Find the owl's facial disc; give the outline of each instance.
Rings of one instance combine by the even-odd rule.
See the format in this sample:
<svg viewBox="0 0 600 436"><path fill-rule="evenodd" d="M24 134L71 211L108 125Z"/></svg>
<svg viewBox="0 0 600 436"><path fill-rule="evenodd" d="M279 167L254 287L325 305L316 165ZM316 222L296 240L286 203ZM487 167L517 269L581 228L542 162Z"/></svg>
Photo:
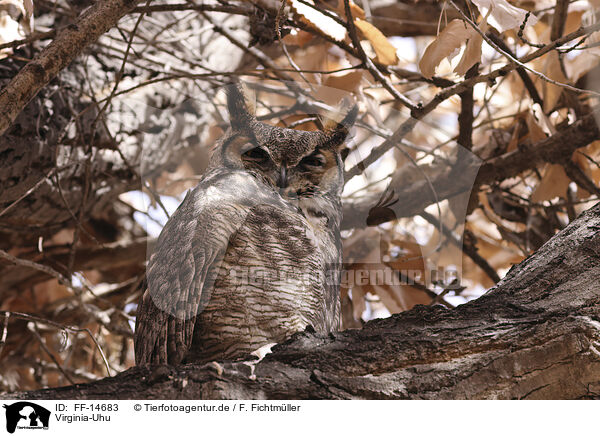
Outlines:
<svg viewBox="0 0 600 436"><path fill-rule="evenodd" d="M336 193L341 185L342 175L340 171L340 157L337 149L317 147L307 151L303 157L296 157L291 165L277 150L272 154L268 144L258 144L256 139L242 134L235 134L226 143L225 154L223 162L233 168L244 169L289 201L300 201L331 193Z"/></svg>
<svg viewBox="0 0 600 436"><path fill-rule="evenodd" d="M336 151L329 149L317 149L301 159L299 163L294 167L288 168L287 175L288 186L285 190L285 196L289 198L296 198L300 200L304 198L312 198L336 190L341 180L341 173L339 172L338 157Z"/></svg>

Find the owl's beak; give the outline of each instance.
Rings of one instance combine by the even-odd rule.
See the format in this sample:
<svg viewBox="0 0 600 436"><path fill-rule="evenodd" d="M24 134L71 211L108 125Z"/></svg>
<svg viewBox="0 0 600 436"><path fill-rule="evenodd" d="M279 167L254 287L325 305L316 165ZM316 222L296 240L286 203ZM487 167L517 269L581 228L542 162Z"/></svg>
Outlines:
<svg viewBox="0 0 600 436"><path fill-rule="evenodd" d="M286 188L288 187L287 168L284 163L280 168L279 178L278 178L277 182L277 186L282 189Z"/></svg>

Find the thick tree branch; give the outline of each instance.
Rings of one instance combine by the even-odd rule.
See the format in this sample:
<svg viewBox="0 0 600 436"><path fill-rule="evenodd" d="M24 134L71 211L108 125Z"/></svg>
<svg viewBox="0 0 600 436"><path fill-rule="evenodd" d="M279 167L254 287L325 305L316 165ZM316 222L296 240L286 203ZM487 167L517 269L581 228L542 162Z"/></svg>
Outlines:
<svg viewBox="0 0 600 436"><path fill-rule="evenodd" d="M96 2L79 17L76 23L61 30L53 41L45 48L16 75L0 92L0 136L4 133L30 100L64 68L72 62L75 57L81 53L83 49L116 24L122 16L131 11L137 4L139 0L101 0Z"/></svg>
<svg viewBox="0 0 600 436"><path fill-rule="evenodd" d="M469 175L476 171L481 162L464 160L456 165L460 170L451 168L431 181L440 201L467 192L478 189L479 186L492 184L516 176L526 170L533 169L546 162L560 164L570 157L576 149L583 147L600 138L600 130L596 119L598 112L592 112L557 133L534 145L520 148L487 161L481 165L474 184ZM344 203L344 219L342 225L344 229L364 227L367 225L366 218L370 217L373 222L384 222L394 218L414 216L436 200L427 181L423 180L410 186L399 186L392 180L390 190L394 192L397 200L392 209L393 214L387 214L379 220L370 210L380 201L381 194L367 195L356 200L349 200Z"/></svg>
<svg viewBox="0 0 600 436"><path fill-rule="evenodd" d="M600 203L586 212L543 246L538 252L510 270L505 278L481 298L451 310L438 306L433 307L419 306L412 310L386 319L371 321L362 329L346 331L323 337L307 331L276 347L273 353L255 366L253 378L249 363L213 363L203 366L135 368L114 377L89 384L8 395L2 398L103 399L134 398L206 399L247 398L279 399L292 398L432 399L553 398L600 398L600 325L598 321L600 303Z"/></svg>
<svg viewBox="0 0 600 436"><path fill-rule="evenodd" d="M600 130L598 126L598 112L595 111L583 117L566 128L530 147L515 150L485 162L480 169L476 182L477 185L488 184L513 177L528 169L532 169L546 162L559 164L572 155L574 151L600 138Z"/></svg>

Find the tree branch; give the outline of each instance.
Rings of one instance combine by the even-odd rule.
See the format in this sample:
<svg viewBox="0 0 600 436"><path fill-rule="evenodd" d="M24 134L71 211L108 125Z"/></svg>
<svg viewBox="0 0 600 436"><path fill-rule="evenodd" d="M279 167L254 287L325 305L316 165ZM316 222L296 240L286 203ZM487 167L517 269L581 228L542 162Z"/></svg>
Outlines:
<svg viewBox="0 0 600 436"><path fill-rule="evenodd" d="M64 68L72 62L75 57L81 53L83 49L116 24L122 16L131 11L137 4L139 0L100 0L80 15L76 23L68 26L60 31L54 40L23 68L19 72L0 92L0 106L2 110L0 114L0 136L4 133L29 101Z"/></svg>
<svg viewBox="0 0 600 436"><path fill-rule="evenodd" d="M324 337L307 330L274 348L274 352L258 363L229 362L171 367L133 368L115 377L88 384L7 395L1 398L40 399L107 399L124 398L213 399L306 399L311 398L346 399L490 399L507 398L555 399L600 398L600 354L596 348L600 337L600 324L597 320L600 306L600 204L597 204L549 241L535 254L511 269L503 280L479 299L450 310L439 306L418 306L414 309L385 319L371 321L361 329L340 332Z"/></svg>
<svg viewBox="0 0 600 436"><path fill-rule="evenodd" d="M440 201L463 193L477 190L479 186L492 184L515 176L529 169L533 169L546 162L560 164L570 157L576 149L583 147L600 138L600 130L597 123L597 112L592 112L553 135L529 147L523 147L484 162L480 168L474 183L469 175L476 171L481 162L464 160L456 164L461 167L459 171L451 168L431 181ZM347 200L344 204L344 218L341 228L362 228L367 225L366 218L370 217L375 222L383 222L396 218L413 216L420 213L423 209L435 201L429 184L425 179L410 186L398 186L393 179L388 190L394 191L395 204L392 210L394 214L386 214L382 221L372 216L371 209L380 201L381 193L366 195L355 200Z"/></svg>

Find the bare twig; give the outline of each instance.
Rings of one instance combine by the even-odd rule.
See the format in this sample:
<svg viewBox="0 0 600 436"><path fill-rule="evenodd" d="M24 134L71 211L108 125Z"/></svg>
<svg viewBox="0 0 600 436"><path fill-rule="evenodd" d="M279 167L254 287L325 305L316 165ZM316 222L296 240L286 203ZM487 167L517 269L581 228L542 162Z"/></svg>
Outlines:
<svg viewBox="0 0 600 436"><path fill-rule="evenodd" d="M461 101L461 108L458 116L459 132L457 142L459 145L470 151L473 146L472 137L474 116L473 112L474 100L472 87L459 94ZM469 69L465 75L465 79L469 79L476 76L478 73L479 64L477 63Z"/></svg>
<svg viewBox="0 0 600 436"><path fill-rule="evenodd" d="M390 82L373 63L364 50L359 40L350 5L348 0L344 0L345 11L347 19L347 23L346 26L353 44L359 55L359 58L370 72L383 86L397 101L412 111L417 108L416 104L396 90Z"/></svg>
<svg viewBox="0 0 600 436"><path fill-rule="evenodd" d="M457 178L461 174L444 174L432 180L440 201L465 192L471 192L477 190L479 186L494 183L516 176L525 171L536 167L545 162L555 163L559 164L571 156L574 151L600 138L600 130L596 121L596 113L592 112L553 135L527 148L516 150L488 160L482 164L473 185L466 186L457 182ZM427 181L421 181L410 186L390 186L396 192L398 202L402 207L397 212L396 218L416 215L436 200L430 196L431 189ZM345 202L343 217L342 228L361 228L366 226L364 217L368 215L371 208L380 200L381 193L367 195L356 200ZM477 167L479 163L473 163L469 170Z"/></svg>
<svg viewBox="0 0 600 436"><path fill-rule="evenodd" d="M568 0L557 0L554 12L551 31L550 38L552 41L557 39L561 37L564 31L565 24L566 22L568 9L570 1Z"/></svg>
<svg viewBox="0 0 600 436"><path fill-rule="evenodd" d="M64 331L77 333L84 332L88 334L96 346L102 358L109 376L112 376L111 370L104 352L94 336L88 328L81 328L63 325L54 321L29 314L20 312L8 311L2 311L0 314L5 317L12 317L18 319L22 319L36 323L38 322L44 324L49 325Z"/></svg>
<svg viewBox="0 0 600 436"><path fill-rule="evenodd" d="M70 280L60 273L52 268L48 266L44 265L28 260L18 258L11 255L5 251L0 249L0 258L3 258L14 264L34 269L42 272L56 279L63 285L68 288L73 290L78 294L82 294L87 290L73 284ZM92 292L89 288L88 291Z"/></svg>
<svg viewBox="0 0 600 436"><path fill-rule="evenodd" d="M56 34L56 30L51 30L46 32L36 32L26 38L5 43L0 44L0 50L7 48L16 48L22 45L29 44L36 41L47 39L54 38Z"/></svg>
<svg viewBox="0 0 600 436"><path fill-rule="evenodd" d="M96 2L88 9L81 14L76 23L59 31L55 39L24 67L17 74L0 92L0 136L4 133L30 100L86 47L101 35L114 26L121 17L132 10L137 5L137 0L101 0Z"/></svg>
<svg viewBox="0 0 600 436"><path fill-rule="evenodd" d="M513 63L537 76L543 80L554 85L570 90L577 93L592 94L590 95L600 96L600 93L591 90L581 89L568 84L562 83L554 80L528 66L523 62L503 50L482 31L477 24L470 20L452 0L448 0L457 10L465 21L474 28L475 31L481 35L485 42L486 42L499 53L512 63Z"/></svg>
<svg viewBox="0 0 600 436"><path fill-rule="evenodd" d="M277 38L280 45L289 63L292 67L308 85L314 90L314 89L299 67L292 58L282 37L281 30L281 18L283 14L286 4L286 0L281 0L281 5L277 13L275 21L275 29L277 34Z"/></svg>
<svg viewBox="0 0 600 436"><path fill-rule="evenodd" d="M46 176L37 182L34 186L29 189L21 196L0 212L0 216L2 216L13 208L21 201L37 189L43 183L50 180L50 178L57 170L56 166L50 170Z"/></svg>
<svg viewBox="0 0 600 436"><path fill-rule="evenodd" d="M528 92L533 102L538 104L543 108L543 101L539 94L535 85L527 73L522 67L517 67L516 71ZM491 32L488 33L489 38L497 44L501 48L512 56L516 56L504 42L501 37Z"/></svg>
<svg viewBox="0 0 600 436"><path fill-rule="evenodd" d="M132 11L132 13L140 13L147 14L155 12L166 12L189 11L221 12L231 14L244 15L246 16L251 13L256 7L244 3L236 5L218 4L205 4L183 3L175 3L173 4L162 4L141 6L135 7Z"/></svg>
<svg viewBox="0 0 600 436"><path fill-rule="evenodd" d="M48 348L44 340L40 334L38 330L36 322L28 322L28 328L33 334L36 338L42 348L54 363L59 370L68 381L71 384L75 384L74 380L70 376L65 370L56 357Z"/></svg>
<svg viewBox="0 0 600 436"><path fill-rule="evenodd" d="M574 163L571 159L568 159L562 164L568 177L577 184L579 188L583 189L591 194L593 194L600 198L600 188L584 173L579 166Z"/></svg>
<svg viewBox="0 0 600 436"><path fill-rule="evenodd" d="M414 111L413 110L412 116L419 119L432 111L441 103L453 95L457 94L473 86L478 83L489 82L494 82L497 78L505 75L519 67L517 63L511 63L503 66L486 74L479 75L470 79L467 79L454 85L448 87L439 92L430 102ZM600 22L586 27L583 27L548 44L532 53L522 56L519 60L520 63L528 63L561 46L575 39L595 32L600 30Z"/></svg>
<svg viewBox="0 0 600 436"><path fill-rule="evenodd" d="M359 174L376 161L388 151L402 140L414 127L419 120L415 118L407 118L394 133L375 149L368 156L345 173L343 178L347 181Z"/></svg>
<svg viewBox="0 0 600 436"><path fill-rule="evenodd" d="M423 211L420 215L433 225L442 229L442 233L448 241L457 247L463 250L473 261L477 265L483 270L494 283L499 283L500 278L495 270L478 252L476 247L472 245L466 244L462 241L456 238L452 231L433 215Z"/></svg>

